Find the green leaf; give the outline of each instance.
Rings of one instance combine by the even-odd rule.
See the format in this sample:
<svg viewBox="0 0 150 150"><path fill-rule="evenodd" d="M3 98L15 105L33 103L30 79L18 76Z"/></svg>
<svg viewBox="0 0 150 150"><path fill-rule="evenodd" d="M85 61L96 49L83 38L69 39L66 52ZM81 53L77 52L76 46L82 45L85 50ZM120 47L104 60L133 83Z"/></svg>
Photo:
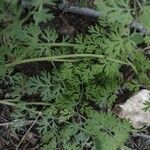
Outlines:
<svg viewBox="0 0 150 150"><path fill-rule="evenodd" d="M3 76L7 73L8 67L7 69L4 65L0 65L0 78L3 77L5 77Z"/></svg>
<svg viewBox="0 0 150 150"><path fill-rule="evenodd" d="M57 98L61 97L61 93L63 89L61 88L61 84L57 82L53 81L52 75L51 74L46 72L42 72L41 75L30 78L28 85L28 93L31 94L36 94L40 93L41 96L43 101L52 101L54 99L59 99Z"/></svg>
<svg viewBox="0 0 150 150"><path fill-rule="evenodd" d="M123 146L129 135L130 130L131 132L131 128L130 126L127 122L123 121L123 122L114 116L110 113L104 114L106 113L100 113L92 111L89 115L89 118L86 123L86 128L87 132L93 136L94 136L94 140L96 138L100 141L101 145L101 149L104 150L110 150L111 147L111 150L115 150L122 146Z"/></svg>
<svg viewBox="0 0 150 150"><path fill-rule="evenodd" d="M41 40L41 42L44 41L46 41L42 43L55 43L57 38L58 38L58 32L57 34L56 30L53 30L49 28L47 29L46 29L42 32L41 36L43 40Z"/></svg>
<svg viewBox="0 0 150 150"><path fill-rule="evenodd" d="M39 7L45 5L43 4L55 5L54 1L55 3L55 0L31 0L33 6L34 4L35 7Z"/></svg>
<svg viewBox="0 0 150 150"><path fill-rule="evenodd" d="M95 141L95 146L96 150L101 150L102 148L101 149L101 144L98 138L96 138Z"/></svg>
<svg viewBox="0 0 150 150"><path fill-rule="evenodd" d="M124 83L125 89L126 87L129 91L133 92L135 92L139 91L140 85L137 80L131 80L131 81L125 84Z"/></svg>
<svg viewBox="0 0 150 150"><path fill-rule="evenodd" d="M145 105L144 110L146 111L150 111L150 102L148 101L147 101L143 104Z"/></svg>
<svg viewBox="0 0 150 150"><path fill-rule="evenodd" d="M48 13L49 11L45 9L43 9L34 13L33 18L37 24L38 23L39 23L43 21L44 22L45 22L52 19L53 17L54 16L50 13Z"/></svg>
<svg viewBox="0 0 150 150"><path fill-rule="evenodd" d="M100 107L104 107L108 106L106 107L112 106L113 102L116 100L116 96L115 92L117 91L118 87L117 82L113 79L115 81L109 80L108 78L105 80L108 80L108 82L104 81L106 82L102 81L104 82L100 81L102 82L98 85L92 83L86 86L86 94L88 98L94 101L94 103L98 104ZM103 85L104 83L105 85L105 86Z"/></svg>
<svg viewBox="0 0 150 150"><path fill-rule="evenodd" d="M150 27L150 22L149 18L150 14L150 6L144 6L142 15L140 17L140 22L143 24L144 28L148 29L149 31Z"/></svg>
<svg viewBox="0 0 150 150"><path fill-rule="evenodd" d="M149 46L150 42L150 36L147 35L144 39L144 40Z"/></svg>
<svg viewBox="0 0 150 150"><path fill-rule="evenodd" d="M142 43L144 40L143 35L139 33L135 33L131 35L131 39L136 45Z"/></svg>
<svg viewBox="0 0 150 150"><path fill-rule="evenodd" d="M118 0L120 1L116 0L97 0L95 3L95 4L100 12L101 12L103 16L107 18L110 22L118 22L124 25L128 24L132 21L132 17L130 13L131 10L129 4L129 0Z"/></svg>

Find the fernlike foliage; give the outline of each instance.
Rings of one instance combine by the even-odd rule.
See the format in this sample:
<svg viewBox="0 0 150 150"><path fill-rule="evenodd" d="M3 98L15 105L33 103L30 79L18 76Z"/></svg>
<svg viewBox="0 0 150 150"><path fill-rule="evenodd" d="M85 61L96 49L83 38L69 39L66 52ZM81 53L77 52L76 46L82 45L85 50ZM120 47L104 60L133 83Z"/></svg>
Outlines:
<svg viewBox="0 0 150 150"><path fill-rule="evenodd" d="M77 35L75 39L72 43L66 38L61 39L55 29L49 28L41 29L39 23L51 20L53 16L48 7L45 7L47 4L51 6L55 5L54 0L32 0L31 3L27 3L28 7L28 11L23 8L17 1L5 0L1 0L0 5L0 21L1 25L0 34L0 77L1 81L7 81L10 85L9 90L11 94L10 99L14 100L15 104L16 110L12 117L21 121L22 119L26 120L35 119L39 110L43 113L37 122L37 130L42 138L40 146L42 150L53 150L57 149L74 150L89 149L89 148L105 150L116 150L122 147L130 134L131 128L128 122L120 120L111 113L106 111L110 110L117 98L117 93L124 88L128 89L133 92L138 91L140 87L145 87L149 88L150 84L147 72L149 69L149 61L140 50L139 45L144 42L148 47L150 43L150 39L149 35L144 35L130 30L128 26L134 19L133 12L142 7L142 12L138 19L148 30L150 27L150 22L148 17L150 16L150 6L146 3L142 3L135 8L129 0L101 0L96 2L97 9L103 14L100 18L98 23L95 27L90 27L88 32L85 36L81 35ZM33 76L18 71L17 67L27 66L26 63L30 64L43 61L50 61L51 67ZM124 71L132 70L133 77L124 80ZM18 130L22 127L17 124L19 123L14 122ZM38 102L41 102L42 107L37 106ZM127 69L122 72L122 68L129 68Z"/></svg>

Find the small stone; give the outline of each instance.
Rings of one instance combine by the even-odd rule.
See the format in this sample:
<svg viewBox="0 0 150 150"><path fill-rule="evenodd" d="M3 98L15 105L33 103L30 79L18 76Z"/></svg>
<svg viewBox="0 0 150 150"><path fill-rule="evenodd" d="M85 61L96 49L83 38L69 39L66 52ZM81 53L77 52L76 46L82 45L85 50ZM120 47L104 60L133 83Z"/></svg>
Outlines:
<svg viewBox="0 0 150 150"><path fill-rule="evenodd" d="M114 107L113 111L118 117L128 119L131 123L133 127L137 129L141 128L145 126L150 126L150 111L146 111L144 110L145 106L144 104L146 101L150 101L150 91L145 89L143 90L142 90L138 93L130 98L123 104L118 104Z"/></svg>

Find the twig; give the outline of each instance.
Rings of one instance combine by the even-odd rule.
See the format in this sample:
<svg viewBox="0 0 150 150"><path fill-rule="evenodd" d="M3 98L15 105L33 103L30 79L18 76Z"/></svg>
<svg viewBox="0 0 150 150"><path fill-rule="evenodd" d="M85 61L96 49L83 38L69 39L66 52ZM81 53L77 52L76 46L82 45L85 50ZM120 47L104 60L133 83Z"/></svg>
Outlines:
<svg viewBox="0 0 150 150"><path fill-rule="evenodd" d="M133 137L140 137L148 139L150 139L150 135L148 135L141 133L133 133Z"/></svg>
<svg viewBox="0 0 150 150"><path fill-rule="evenodd" d="M96 17L97 18L101 16L101 13L100 12L93 9L92 9L85 7L81 7L81 8L77 6L71 6L67 7L62 5L61 3L59 6L58 4L58 7L61 11L66 12L78 14L87 16Z"/></svg>
<svg viewBox="0 0 150 150"><path fill-rule="evenodd" d="M9 126L15 124L15 121L17 123L21 120L14 120L10 122L0 123L0 126ZM29 124L33 123L33 120L29 120L31 121L27 121L27 124ZM25 120L24 122L26 123Z"/></svg>
<svg viewBox="0 0 150 150"><path fill-rule="evenodd" d="M24 140L27 135L30 131L37 121L38 119L42 114L40 111L39 113L35 120L25 134L20 141L16 148L16 150L18 150L20 146Z"/></svg>
<svg viewBox="0 0 150 150"><path fill-rule="evenodd" d="M143 150L131 139L133 138L129 138L135 147L136 146L139 150Z"/></svg>
<svg viewBox="0 0 150 150"><path fill-rule="evenodd" d="M100 11L96 11L96 10L85 7L73 6L67 6L67 4L65 0L62 0L62 4L61 2L58 6L59 10L63 11L64 12L68 12L82 15L89 16L96 18L100 17L101 15L102 17L102 13ZM150 32L146 29L144 28L142 24L141 25L138 21L134 21L130 23L129 26L129 27L134 28L140 32L144 34L150 34Z"/></svg>
<svg viewBox="0 0 150 150"><path fill-rule="evenodd" d="M144 51L150 50L150 46L146 46L148 47L143 48Z"/></svg>

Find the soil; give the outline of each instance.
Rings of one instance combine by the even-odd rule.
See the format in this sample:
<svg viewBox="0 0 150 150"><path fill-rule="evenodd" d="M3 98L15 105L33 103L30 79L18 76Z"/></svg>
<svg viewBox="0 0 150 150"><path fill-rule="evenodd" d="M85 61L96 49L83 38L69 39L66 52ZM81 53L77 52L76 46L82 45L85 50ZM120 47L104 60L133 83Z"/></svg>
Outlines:
<svg viewBox="0 0 150 150"><path fill-rule="evenodd" d="M56 6L52 8L52 10L54 14L54 18L52 21L45 23L41 23L40 25L42 29L49 27L54 27L58 32L61 38L66 35L73 39L76 35L80 33L85 34L87 33L88 27L96 25L97 21L97 19L90 17L74 14L68 13L64 13L57 8L57 6ZM12 150L16 149L14 148L16 144L14 143L18 143L20 138L25 134L28 128L28 126L27 126L20 132L13 132L12 134L12 131L9 126L4 125L6 126L1 125L2 124L6 122L10 122L11 120L11 115L12 111L14 111L12 107L4 105L0 105L0 146L0 150ZM38 74L43 70L47 70L53 67L51 63L43 62L41 63L35 63L18 66L15 69L16 72L21 72L26 75L31 76ZM131 148L131 150L150 150L150 138L136 137L132 135L131 135L126 144L127 146ZM40 140L39 134L33 129L32 129L26 138L20 149L21 150L39 150L39 146ZM117 103L119 102L120 103L125 102L126 99L130 97L131 93L128 91L123 91L119 93L118 94L118 98ZM9 83L7 79L0 83L0 90L4 90L3 91L3 93L8 93L9 89ZM133 73L131 72L129 68L122 68L122 72L126 72L124 75L125 80L129 80L127 79L133 77ZM150 135L150 129L148 128L141 131L147 135ZM93 0L88 0L87 6L92 7L93 7ZM72 5L76 3L76 0L68 0L71 6ZM0 92L0 98L3 99L5 95L1 95L1 91Z"/></svg>

